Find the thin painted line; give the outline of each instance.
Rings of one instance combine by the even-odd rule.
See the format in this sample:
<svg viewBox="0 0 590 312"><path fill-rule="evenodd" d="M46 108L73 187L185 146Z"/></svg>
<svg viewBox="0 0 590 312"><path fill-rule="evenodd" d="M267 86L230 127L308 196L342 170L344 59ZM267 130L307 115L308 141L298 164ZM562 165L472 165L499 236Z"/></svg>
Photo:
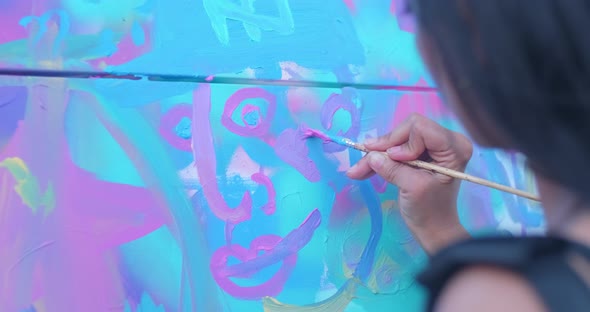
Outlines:
<svg viewBox="0 0 590 312"><path fill-rule="evenodd" d="M221 84L260 85L269 85L291 87L328 88L336 89L348 87L357 89L372 90L389 90L419 92L437 92L437 88L424 86L405 86L401 85L354 83L338 82L294 80L262 79L231 77L225 77L194 75L181 75L161 74L132 72L128 73L118 72L76 71L48 70L40 69L18 69L0 68L0 76L24 76L37 77L60 78L91 79L118 79L139 81L140 80L164 82L179 82Z"/></svg>

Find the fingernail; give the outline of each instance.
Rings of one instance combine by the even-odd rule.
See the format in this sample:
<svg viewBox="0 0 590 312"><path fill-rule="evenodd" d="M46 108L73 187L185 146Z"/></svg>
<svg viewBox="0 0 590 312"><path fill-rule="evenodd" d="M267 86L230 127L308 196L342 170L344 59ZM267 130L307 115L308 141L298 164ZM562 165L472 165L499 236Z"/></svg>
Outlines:
<svg viewBox="0 0 590 312"><path fill-rule="evenodd" d="M392 147L388 149L387 148L387 153L391 155L391 154L394 155L399 154L400 150L401 152L401 147L399 146L395 146L393 147Z"/></svg>
<svg viewBox="0 0 590 312"><path fill-rule="evenodd" d="M369 157L369 162L372 168L373 167L375 169L381 168L382 167L385 160L385 156L381 153L371 153Z"/></svg>

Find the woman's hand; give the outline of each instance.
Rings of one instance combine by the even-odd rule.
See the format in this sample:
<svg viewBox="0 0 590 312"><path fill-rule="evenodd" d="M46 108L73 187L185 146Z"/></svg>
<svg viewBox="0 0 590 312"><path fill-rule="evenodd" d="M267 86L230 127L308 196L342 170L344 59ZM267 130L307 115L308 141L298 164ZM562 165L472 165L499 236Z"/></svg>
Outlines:
<svg viewBox="0 0 590 312"><path fill-rule="evenodd" d="M458 239L468 237L467 231L460 225L457 209L457 198L460 181L444 175L406 165L399 162L420 159L454 170L464 171L472 153L472 143L463 135L444 128L433 121L415 113L398 127L388 134L373 140L366 140L365 147L372 151L348 171L348 177L355 179L367 179L376 173L399 188L399 206L403 217L410 229L426 251L431 253Z"/></svg>

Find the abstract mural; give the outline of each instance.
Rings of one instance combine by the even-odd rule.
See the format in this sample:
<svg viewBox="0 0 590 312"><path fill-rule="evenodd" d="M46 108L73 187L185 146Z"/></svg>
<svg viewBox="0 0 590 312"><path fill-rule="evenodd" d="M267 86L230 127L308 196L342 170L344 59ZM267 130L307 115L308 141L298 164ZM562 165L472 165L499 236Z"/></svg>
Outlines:
<svg viewBox="0 0 590 312"><path fill-rule="evenodd" d="M0 91L0 312L118 311L419 311L423 303L423 291L413 282L413 275L428 260L401 220L396 205L396 188L377 177L361 182L348 179L344 172L363 156L361 152L303 137L302 129L309 127L356 140L385 134L413 112L424 114L455 130L461 130L454 116L445 108L415 49L412 29L392 0L0 0ZM539 206L511 195L463 183L459 206L463 223L471 232L507 230L519 234L542 231L544 225ZM534 188L521 156L477 148L467 172L526 190ZM105 74L52 77L59 73L90 72Z"/></svg>

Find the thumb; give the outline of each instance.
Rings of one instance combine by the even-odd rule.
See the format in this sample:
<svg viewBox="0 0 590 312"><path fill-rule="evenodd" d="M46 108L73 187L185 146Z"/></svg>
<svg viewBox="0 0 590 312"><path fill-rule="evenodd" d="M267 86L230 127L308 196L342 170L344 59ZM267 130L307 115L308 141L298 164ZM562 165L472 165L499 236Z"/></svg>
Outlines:
<svg viewBox="0 0 590 312"><path fill-rule="evenodd" d="M413 169L399 162L392 160L386 153L380 152L370 152L368 156L368 163L375 173L382 177L387 181L403 189L407 188L411 183L412 178L418 173Z"/></svg>

